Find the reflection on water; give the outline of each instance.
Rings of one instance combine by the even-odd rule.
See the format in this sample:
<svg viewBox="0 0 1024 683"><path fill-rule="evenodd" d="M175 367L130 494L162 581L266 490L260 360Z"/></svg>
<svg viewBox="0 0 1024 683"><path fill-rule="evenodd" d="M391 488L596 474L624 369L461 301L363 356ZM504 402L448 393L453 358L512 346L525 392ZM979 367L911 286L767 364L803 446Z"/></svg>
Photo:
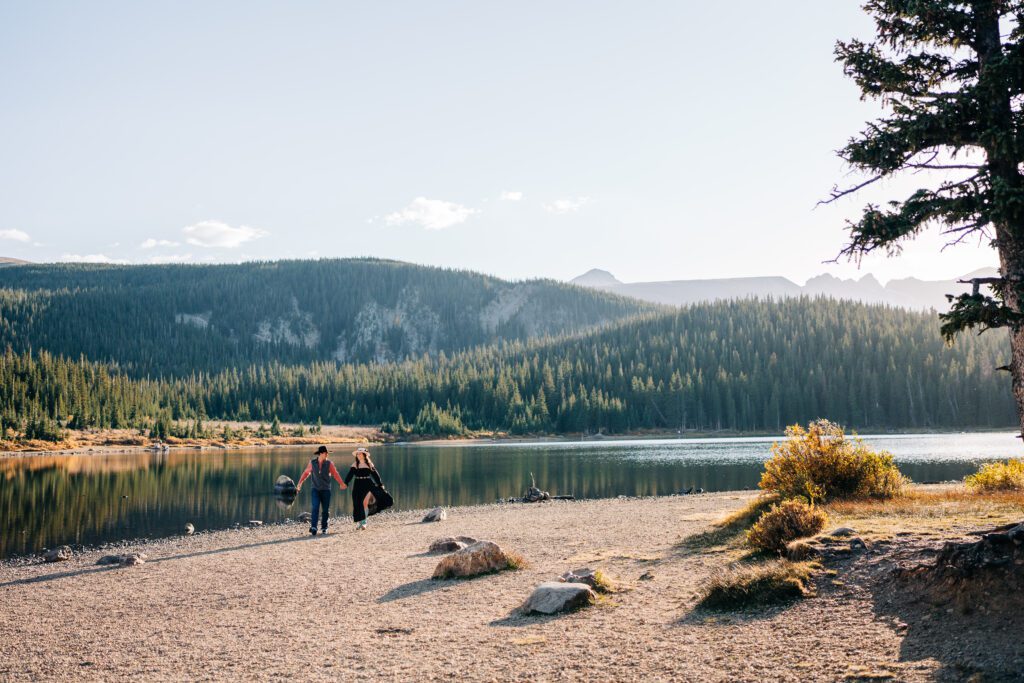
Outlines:
<svg viewBox="0 0 1024 683"><path fill-rule="evenodd" d="M66 543L91 545L109 541L180 534L189 521L199 530L225 528L254 518L275 523L309 508L309 493L303 492L291 507L274 495L274 483L282 473L296 479L312 455L310 447L253 451L218 451L27 457L0 459L0 558ZM751 438L522 444L513 443L431 446L382 446L373 449L375 459L399 509L482 503L523 494L532 472L542 490L584 498L669 494L694 486L713 491L755 488L773 439ZM1021 447L1012 433L866 437L874 446L894 452L902 471L918 482L958 479L975 470L979 460L1012 457ZM332 514L346 516L352 511L349 497L334 495ZM342 473L349 465L347 453L333 456Z"/></svg>

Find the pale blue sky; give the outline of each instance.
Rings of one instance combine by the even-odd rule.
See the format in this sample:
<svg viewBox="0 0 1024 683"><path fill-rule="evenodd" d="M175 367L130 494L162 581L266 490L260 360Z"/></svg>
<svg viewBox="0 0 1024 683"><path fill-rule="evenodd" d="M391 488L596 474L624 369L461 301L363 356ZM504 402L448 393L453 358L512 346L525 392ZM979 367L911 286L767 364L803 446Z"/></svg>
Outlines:
<svg viewBox="0 0 1024 683"><path fill-rule="evenodd" d="M594 266L608 269L625 281L779 274L801 281L821 271L856 276L854 267L821 265L843 244L843 221L878 193L815 211L814 205L845 172L833 152L874 113L832 59L834 40L871 31L857 0L750 0L723 4L678 0L505 2L424 0L404 2L65 2L0 0L0 254L42 261L92 256L134 262L369 255L478 270L507 277L572 277ZM862 268L884 279L901 276L948 277L996 262L991 252L971 246L937 252L937 236L896 260L874 259Z"/></svg>

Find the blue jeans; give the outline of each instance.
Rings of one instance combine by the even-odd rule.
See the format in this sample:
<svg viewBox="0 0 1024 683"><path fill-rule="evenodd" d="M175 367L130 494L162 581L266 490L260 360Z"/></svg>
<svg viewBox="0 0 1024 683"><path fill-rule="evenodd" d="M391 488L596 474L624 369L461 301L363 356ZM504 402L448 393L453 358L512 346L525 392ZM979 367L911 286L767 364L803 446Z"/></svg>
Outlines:
<svg viewBox="0 0 1024 683"><path fill-rule="evenodd" d="M325 532L328 527L329 510L331 495L331 490L319 490L314 488L311 489L312 503L311 530L315 532L318 516L320 517L320 528Z"/></svg>

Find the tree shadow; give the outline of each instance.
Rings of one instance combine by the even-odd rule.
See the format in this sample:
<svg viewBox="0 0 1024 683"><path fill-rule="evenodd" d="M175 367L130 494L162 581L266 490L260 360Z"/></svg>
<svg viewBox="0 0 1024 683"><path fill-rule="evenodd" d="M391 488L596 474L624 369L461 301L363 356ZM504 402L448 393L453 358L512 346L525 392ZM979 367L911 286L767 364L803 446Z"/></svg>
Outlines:
<svg viewBox="0 0 1024 683"><path fill-rule="evenodd" d="M288 543L312 541L319 537L305 536L244 544L230 547L199 551L163 557L156 557L146 560L145 564L157 564L163 562L228 553L254 548ZM99 572L123 569L130 569L114 565L81 568L57 573L12 580L0 584L0 588L46 582Z"/></svg>
<svg viewBox="0 0 1024 683"><path fill-rule="evenodd" d="M890 623L903 636L899 651L899 662L937 661L941 668L933 674L938 681L982 680L987 681L1020 681L1024 675L1024 651L1021 647L1019 635L1024 629L1024 612L1018 595L1015 600L994 592L973 603L966 612L960 607L954 607L949 589L937 595L925 591L913 578L899 579L890 574L876 579L871 591L877 620Z"/></svg>

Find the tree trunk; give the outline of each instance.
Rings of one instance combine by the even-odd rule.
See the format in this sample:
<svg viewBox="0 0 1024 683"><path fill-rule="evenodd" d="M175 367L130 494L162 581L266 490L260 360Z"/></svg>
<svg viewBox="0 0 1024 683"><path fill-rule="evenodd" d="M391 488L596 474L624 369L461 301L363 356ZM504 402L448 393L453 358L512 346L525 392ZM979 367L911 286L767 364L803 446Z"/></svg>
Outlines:
<svg viewBox="0 0 1024 683"><path fill-rule="evenodd" d="M1024 214L1016 200L1024 184L1018 168L1011 96L1004 82L987 74L988 65L1002 59L1003 55L999 23L999 3L994 0L976 0L973 4L976 34L975 45L979 61L978 95L983 105L981 109L983 132L981 141L985 151L991 175L992 195L989 199L992 205L996 237L995 242L1000 257L1000 274L1004 281L1002 296L1005 304L1014 311L1021 312L1024 301ZM1015 400L1021 434L1024 439L1024 327L1016 325L1010 327L1012 391Z"/></svg>

